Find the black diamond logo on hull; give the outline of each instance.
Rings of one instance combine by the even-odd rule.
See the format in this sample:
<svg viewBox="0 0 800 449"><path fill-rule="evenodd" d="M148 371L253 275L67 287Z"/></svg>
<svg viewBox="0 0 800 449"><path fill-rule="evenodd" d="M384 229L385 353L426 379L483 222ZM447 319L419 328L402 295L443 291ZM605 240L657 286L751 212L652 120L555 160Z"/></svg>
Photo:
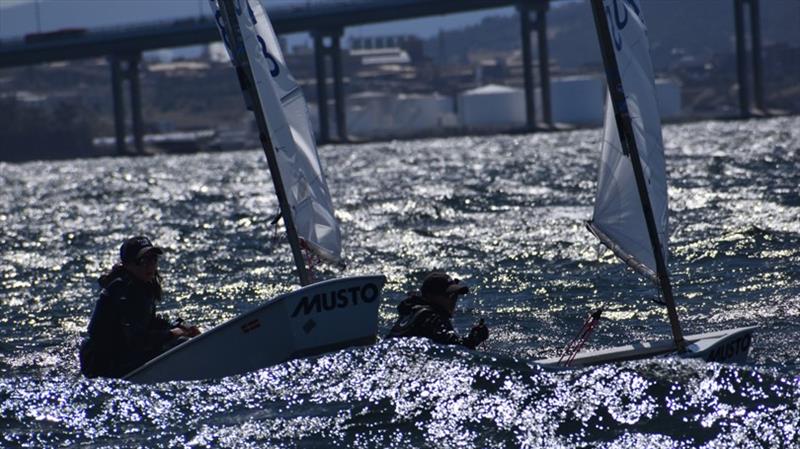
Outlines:
<svg viewBox="0 0 800 449"><path fill-rule="evenodd" d="M313 319L309 319L303 326L303 330L308 334L309 333L316 327L316 323Z"/></svg>

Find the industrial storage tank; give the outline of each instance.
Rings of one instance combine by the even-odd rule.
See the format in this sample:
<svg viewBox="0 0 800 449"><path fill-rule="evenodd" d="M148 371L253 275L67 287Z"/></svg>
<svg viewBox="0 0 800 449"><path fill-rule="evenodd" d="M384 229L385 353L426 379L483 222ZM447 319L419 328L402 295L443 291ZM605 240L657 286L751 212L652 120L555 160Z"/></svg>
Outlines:
<svg viewBox="0 0 800 449"><path fill-rule="evenodd" d="M677 119L681 117L682 112L681 88L678 82L672 79L657 79L655 82L657 102L662 119L666 120Z"/></svg>
<svg viewBox="0 0 800 449"><path fill-rule="evenodd" d="M406 136L424 134L431 134L439 132L444 128L453 125L455 121L454 112L454 100L450 97L443 96L437 93L431 95L411 94L399 94L395 102L393 134L400 136Z"/></svg>
<svg viewBox="0 0 800 449"><path fill-rule="evenodd" d="M393 112L395 108L396 96L393 94L374 91L367 91L351 95L347 99L347 121L348 133L357 137L377 137L389 134L394 126Z"/></svg>
<svg viewBox="0 0 800 449"><path fill-rule="evenodd" d="M596 76L571 76L551 80L551 113L554 123L563 123L584 126L599 125L603 123L604 117L604 104L606 93L604 79Z"/></svg>
<svg viewBox="0 0 800 449"><path fill-rule="evenodd" d="M522 90L505 86L491 84L463 92L458 97L458 116L462 126L469 129L483 130L500 129L523 126L526 122L526 117L524 93Z"/></svg>

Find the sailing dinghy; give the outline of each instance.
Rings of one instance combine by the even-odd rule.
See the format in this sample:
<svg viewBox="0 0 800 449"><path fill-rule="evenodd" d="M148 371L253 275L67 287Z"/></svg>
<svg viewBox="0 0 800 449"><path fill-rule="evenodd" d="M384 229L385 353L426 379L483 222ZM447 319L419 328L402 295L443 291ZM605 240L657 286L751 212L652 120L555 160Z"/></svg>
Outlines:
<svg viewBox="0 0 800 449"><path fill-rule="evenodd" d="M379 298L386 278L381 275L338 278L312 284L310 274L305 264L303 250L332 263L341 263L341 237L308 119L307 106L300 88L287 69L278 41L267 15L258 0L211 0L219 30L234 65L247 106L255 115L261 142L266 156L301 285L300 289L274 298L253 310L238 316L162 354L127 375L125 379L139 383L217 378L248 372L296 358L315 355L347 347L372 343L376 340Z"/></svg>
<svg viewBox="0 0 800 449"><path fill-rule="evenodd" d="M591 0L609 91L607 98L599 175L593 217L586 223L590 231L618 257L637 272L657 285L665 304L673 338L669 340L644 342L598 351L569 354L565 357L539 360L538 364L550 366L581 366L670 355L720 362L744 362L748 354L756 327L746 327L708 333L684 336L673 297L667 266L668 214L666 172L660 119L655 95L654 78L646 27L638 0Z"/></svg>

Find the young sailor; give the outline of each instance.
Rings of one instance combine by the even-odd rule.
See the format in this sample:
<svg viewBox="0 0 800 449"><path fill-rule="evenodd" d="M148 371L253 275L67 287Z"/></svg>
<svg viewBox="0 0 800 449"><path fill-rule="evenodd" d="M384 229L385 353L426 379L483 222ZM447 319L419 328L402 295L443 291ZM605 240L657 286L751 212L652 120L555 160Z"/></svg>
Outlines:
<svg viewBox="0 0 800 449"><path fill-rule="evenodd" d="M482 319L470 332L467 337L461 337L455 331L452 324L452 317L459 296L468 293L468 287L459 281L442 272L434 271L425 278L419 292L413 292L398 305L398 317L397 321L387 336L388 338L399 337L426 337L437 343L461 345L473 349L488 338L489 332Z"/></svg>
<svg viewBox="0 0 800 449"><path fill-rule="evenodd" d="M119 378L185 339L201 334L197 327L178 324L173 325L166 319L156 314L156 303L162 299L161 277L157 268L158 256L163 255L163 250L153 245L147 237L137 236L126 240L120 247L120 262L99 280L102 290L95 306L88 328L89 338L82 343L80 350L80 370L86 377L104 377Z"/></svg>

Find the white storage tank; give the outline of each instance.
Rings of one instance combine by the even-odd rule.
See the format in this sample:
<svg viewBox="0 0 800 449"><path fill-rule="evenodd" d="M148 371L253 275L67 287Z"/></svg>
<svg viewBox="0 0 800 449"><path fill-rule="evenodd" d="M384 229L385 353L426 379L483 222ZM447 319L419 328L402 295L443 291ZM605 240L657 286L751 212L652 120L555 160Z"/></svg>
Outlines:
<svg viewBox="0 0 800 449"><path fill-rule="evenodd" d="M394 121L392 116L396 100L396 96L392 94L373 91L367 91L351 95L347 99L347 125L349 134L359 137L375 137L389 134L393 131Z"/></svg>
<svg viewBox="0 0 800 449"><path fill-rule="evenodd" d="M569 77L551 79L551 110L552 118L555 123L562 123L586 126L603 124L604 115L604 104L606 92L603 78L594 76L573 76ZM542 110L538 107L537 112Z"/></svg>
<svg viewBox="0 0 800 449"><path fill-rule="evenodd" d="M659 111L663 120L677 119L681 117L682 108L681 91L680 85L674 79L657 79L655 82L657 102L659 107Z"/></svg>
<svg viewBox="0 0 800 449"><path fill-rule="evenodd" d="M394 124L393 128L396 135L410 135L435 132L448 124L448 119L454 112L454 102L452 98L435 93L431 95L407 94L401 94L397 97L393 114Z"/></svg>
<svg viewBox="0 0 800 449"><path fill-rule="evenodd" d="M469 129L480 129L484 130L508 128L522 126L526 123L526 117L524 93L522 90L505 86L491 84L461 93L458 98L458 116L463 126Z"/></svg>

